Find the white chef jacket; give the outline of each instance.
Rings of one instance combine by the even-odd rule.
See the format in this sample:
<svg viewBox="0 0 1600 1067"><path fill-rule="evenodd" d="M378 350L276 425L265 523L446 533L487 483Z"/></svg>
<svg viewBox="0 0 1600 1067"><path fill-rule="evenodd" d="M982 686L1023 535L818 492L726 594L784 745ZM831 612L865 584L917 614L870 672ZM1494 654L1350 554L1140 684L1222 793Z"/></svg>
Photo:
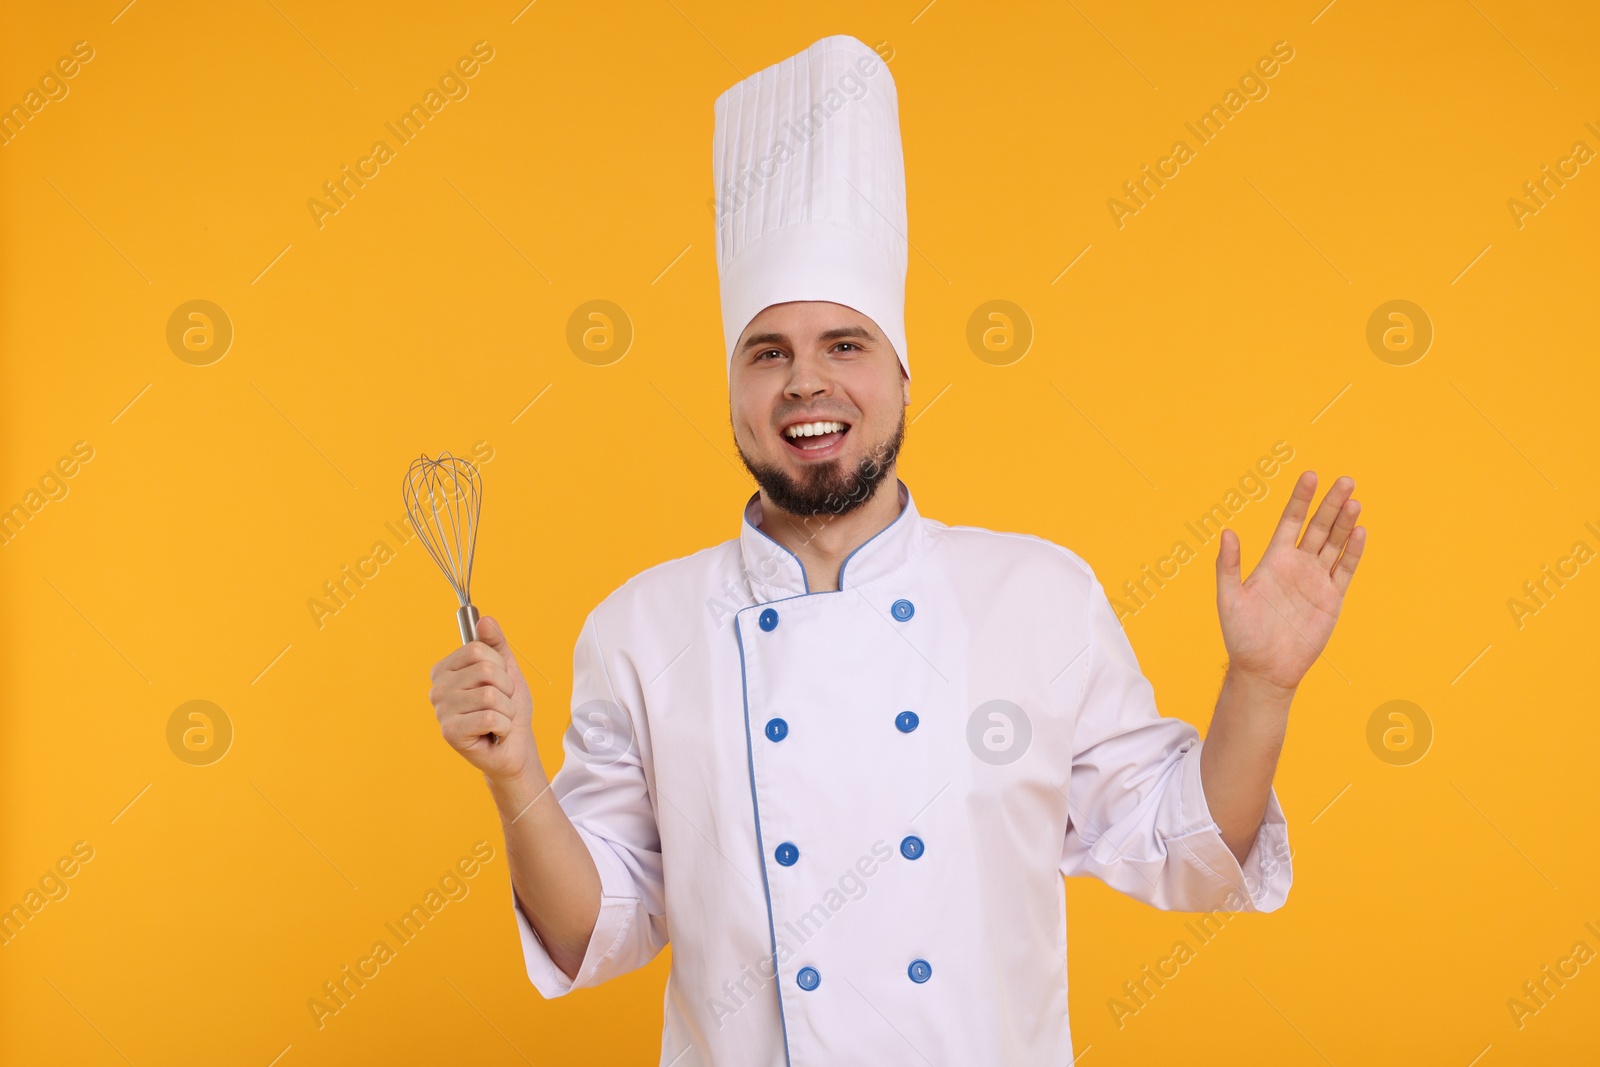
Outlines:
<svg viewBox="0 0 1600 1067"><path fill-rule="evenodd" d="M602 885L599 918L575 979L556 967L512 897L529 978L547 999L642 967L672 938L660 1064L811 1067L888 1063L1060 1065L1070 1063L1064 875L1091 875L1159 909L1273 911L1284 903L1291 881L1286 825L1275 791L1245 864L1239 865L1209 814L1200 779L1201 740L1192 724L1158 715L1151 689L1092 569L1074 553L1039 537L945 524L921 517L904 482L897 482L902 513L843 562L839 590L811 592L800 560L762 531L759 493L746 504L738 538L643 571L588 614L574 652L573 720L552 790L594 858Z"/></svg>

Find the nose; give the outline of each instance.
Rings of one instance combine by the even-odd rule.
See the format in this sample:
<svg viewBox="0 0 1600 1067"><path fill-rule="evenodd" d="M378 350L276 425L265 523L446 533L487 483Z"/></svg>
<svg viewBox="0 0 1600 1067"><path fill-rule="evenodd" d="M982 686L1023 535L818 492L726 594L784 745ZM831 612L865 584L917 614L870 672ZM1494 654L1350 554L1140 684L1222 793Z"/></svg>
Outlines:
<svg viewBox="0 0 1600 1067"><path fill-rule="evenodd" d="M831 394L832 383L822 361L808 354L800 354L791 361L791 374L785 386L785 395L790 398L803 400Z"/></svg>

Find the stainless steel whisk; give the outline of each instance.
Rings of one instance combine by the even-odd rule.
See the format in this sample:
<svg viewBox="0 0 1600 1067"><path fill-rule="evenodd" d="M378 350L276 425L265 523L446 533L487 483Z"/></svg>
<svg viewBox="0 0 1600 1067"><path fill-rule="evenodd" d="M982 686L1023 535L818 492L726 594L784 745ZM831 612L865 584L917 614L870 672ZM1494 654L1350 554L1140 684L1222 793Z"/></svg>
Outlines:
<svg viewBox="0 0 1600 1067"><path fill-rule="evenodd" d="M436 460L424 454L410 464L403 486L403 497L408 517L427 550L449 581L459 601L457 620L463 645L475 640L479 613L471 602L470 581L481 501L482 485L479 471L468 461L444 451Z"/></svg>

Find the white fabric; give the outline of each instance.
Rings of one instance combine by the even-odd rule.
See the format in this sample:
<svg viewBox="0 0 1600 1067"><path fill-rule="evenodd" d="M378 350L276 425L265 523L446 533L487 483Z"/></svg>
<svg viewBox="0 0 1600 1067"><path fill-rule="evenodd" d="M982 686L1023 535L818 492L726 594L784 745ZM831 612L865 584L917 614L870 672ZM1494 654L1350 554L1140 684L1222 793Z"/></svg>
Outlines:
<svg viewBox="0 0 1600 1067"><path fill-rule="evenodd" d="M716 244L728 368L740 334L766 306L793 301L830 301L851 307L870 318L888 336L909 378L904 319L907 237L905 182L896 88L888 68L871 48L852 36L838 35L821 39L806 49L737 83L719 96L714 105L713 176L716 195Z"/></svg>
<svg viewBox="0 0 1600 1067"><path fill-rule="evenodd" d="M897 1063L1051 1065L1070 1063L1063 875L1090 875L1163 910L1273 911L1284 903L1291 881L1286 823L1275 793L1243 867L1222 841L1202 793L1198 731L1182 719L1165 718L1093 571L1073 552L1038 538L922 519L902 481L900 517L847 558L838 591L809 593L800 561L761 531L759 496L749 499L738 538L641 572L610 595L587 616L575 649L572 727L552 789L594 856L602 882L603 905L581 968L571 981L553 963L511 897L530 979L546 998L600 983L646 964L673 938L660 1064L759 1067ZM978 758L967 737L973 709L995 698L1015 702L1031 723L1031 741L1018 761L997 766ZM596 755L596 746L616 743L579 711L598 699L617 702L633 741L620 760ZM764 729L775 715L788 721L788 735L774 743ZM906 860L899 842L915 833L926 852ZM800 849L793 866L773 859L784 841ZM933 968L921 985L907 977L916 958ZM805 965L821 974L815 990L796 984ZM909 734L894 725L904 709L921 717ZM915 610L902 622L891 609L901 599ZM758 622L768 607L778 614L770 631ZM604 1059L605 1034L594 1034L595 1058Z"/></svg>

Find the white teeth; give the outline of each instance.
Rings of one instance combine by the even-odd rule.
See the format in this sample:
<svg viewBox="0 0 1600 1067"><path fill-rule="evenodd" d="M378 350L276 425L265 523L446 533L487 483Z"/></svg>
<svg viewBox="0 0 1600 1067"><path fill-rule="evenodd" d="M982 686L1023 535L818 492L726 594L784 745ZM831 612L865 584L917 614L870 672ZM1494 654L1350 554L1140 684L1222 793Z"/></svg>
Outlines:
<svg viewBox="0 0 1600 1067"><path fill-rule="evenodd" d="M835 421L826 421L800 424L787 428L783 433L788 438L808 437L846 429L846 424Z"/></svg>

